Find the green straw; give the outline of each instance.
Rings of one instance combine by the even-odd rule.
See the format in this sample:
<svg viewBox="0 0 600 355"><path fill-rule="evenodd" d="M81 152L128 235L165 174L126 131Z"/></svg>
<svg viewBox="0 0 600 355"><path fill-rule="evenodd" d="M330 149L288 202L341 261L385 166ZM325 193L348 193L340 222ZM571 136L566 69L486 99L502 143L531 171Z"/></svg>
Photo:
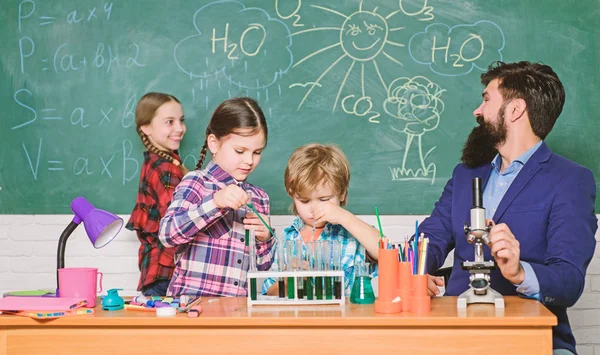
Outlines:
<svg viewBox="0 0 600 355"><path fill-rule="evenodd" d="M380 235L381 238L383 239L384 236L383 233L380 219L378 207L376 205L375 207L375 211L377 219Z"/></svg>
<svg viewBox="0 0 600 355"><path fill-rule="evenodd" d="M248 203L247 206L255 213L266 228L270 231L273 236L275 236L275 233L270 227L263 219L259 213L257 212L252 203Z"/></svg>

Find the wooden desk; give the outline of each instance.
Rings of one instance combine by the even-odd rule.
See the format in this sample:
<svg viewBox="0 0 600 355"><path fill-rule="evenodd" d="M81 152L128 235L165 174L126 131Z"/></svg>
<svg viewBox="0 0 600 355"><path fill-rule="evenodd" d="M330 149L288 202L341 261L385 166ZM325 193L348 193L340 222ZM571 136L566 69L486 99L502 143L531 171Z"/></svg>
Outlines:
<svg viewBox="0 0 600 355"><path fill-rule="evenodd" d="M215 302L203 301L203 312L199 318L188 318L184 313L172 318L157 318L154 313L134 311L102 311L98 303L95 315L74 316L44 321L16 316L0 315L0 355L11 354L109 355L124 354L221 354L226 353L249 354L371 354L395 353L414 354L552 354L551 327L557 324L557 318L539 302L511 296L505 297L506 309L497 313L492 305L470 305L464 314L458 315L456 305L456 297L433 298L431 313L425 316L403 313L392 315L375 314L372 305L320 306L256 306L248 310L245 298L222 298Z"/></svg>

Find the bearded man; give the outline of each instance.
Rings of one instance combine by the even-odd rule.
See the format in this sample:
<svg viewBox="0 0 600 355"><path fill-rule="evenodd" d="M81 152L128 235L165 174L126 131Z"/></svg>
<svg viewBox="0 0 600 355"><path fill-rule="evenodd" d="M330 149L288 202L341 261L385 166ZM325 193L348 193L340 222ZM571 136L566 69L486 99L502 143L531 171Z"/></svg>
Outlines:
<svg viewBox="0 0 600 355"><path fill-rule="evenodd" d="M427 270L434 271L442 266L449 252L454 248L454 265L446 289L446 295L458 296L469 288L469 272L461 268L462 261L473 261L474 247L466 241L464 223L469 221L472 204L472 179L481 177L483 189L483 206L486 210L486 223L493 226L489 233L490 247L484 247L484 260L495 260L497 268L490 273L491 288L504 295L518 295L539 300L558 317L558 325L553 328L553 354L576 354L575 340L567 317L567 308L574 305L583 292L587 268L593 256L596 243L594 236L598 227L595 213L595 180L590 170L552 152L544 141L561 113L565 100L564 88L556 73L547 65L527 62L509 63L495 62L480 76L484 89L480 106L473 112L479 125L472 130L463 148L462 161L455 169L432 213L418 228L429 240ZM430 295L436 294L443 282L441 278L430 276L429 285Z"/></svg>

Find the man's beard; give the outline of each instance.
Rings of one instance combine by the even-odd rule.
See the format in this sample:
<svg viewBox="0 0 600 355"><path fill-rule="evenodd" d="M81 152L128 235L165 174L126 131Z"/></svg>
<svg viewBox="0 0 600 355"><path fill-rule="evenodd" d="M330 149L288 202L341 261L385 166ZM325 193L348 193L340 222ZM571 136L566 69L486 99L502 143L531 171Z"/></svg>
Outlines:
<svg viewBox="0 0 600 355"><path fill-rule="evenodd" d="M478 167L490 163L498 152L496 147L505 142L507 134L504 117L504 104L498 112L498 123L496 124L485 122L483 115L476 118L479 126L474 127L467 139L463 147L461 161L470 168Z"/></svg>

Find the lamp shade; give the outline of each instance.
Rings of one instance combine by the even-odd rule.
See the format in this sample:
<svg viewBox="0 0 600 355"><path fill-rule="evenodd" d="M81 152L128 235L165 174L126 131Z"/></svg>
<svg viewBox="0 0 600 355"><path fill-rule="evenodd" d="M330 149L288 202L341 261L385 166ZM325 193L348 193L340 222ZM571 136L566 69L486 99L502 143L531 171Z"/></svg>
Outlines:
<svg viewBox="0 0 600 355"><path fill-rule="evenodd" d="M91 242L95 248L100 248L104 246L114 239L121 229L123 225L123 220L119 217L113 214L103 210L97 209L88 201L82 197L76 197L71 204L71 208L75 215L73 219L74 223L79 224L83 222L86 232Z"/></svg>

